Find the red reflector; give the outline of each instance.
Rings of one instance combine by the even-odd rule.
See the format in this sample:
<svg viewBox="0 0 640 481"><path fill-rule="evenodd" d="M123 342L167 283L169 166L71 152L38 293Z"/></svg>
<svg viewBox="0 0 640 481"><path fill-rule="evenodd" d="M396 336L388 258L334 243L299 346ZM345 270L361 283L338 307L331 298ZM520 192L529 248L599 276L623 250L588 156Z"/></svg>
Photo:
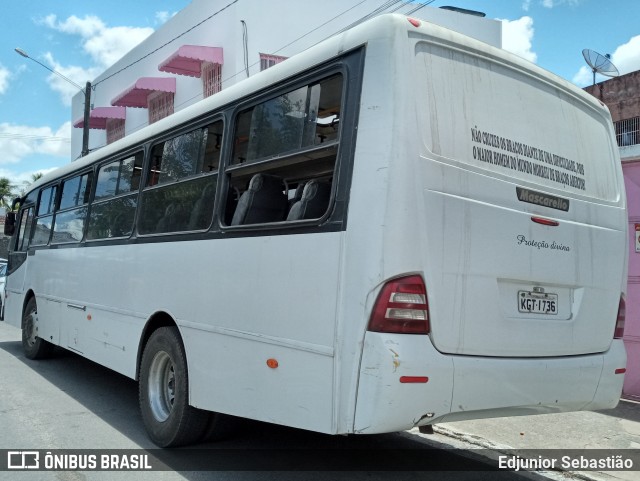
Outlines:
<svg viewBox="0 0 640 481"><path fill-rule="evenodd" d="M429 379L428 377L424 376L404 376L400 377L400 382L403 383L427 383Z"/></svg>
<svg viewBox="0 0 640 481"><path fill-rule="evenodd" d="M624 334L625 321L626 315L626 302L623 294L620 298L615 328L614 333L614 339L622 339Z"/></svg>
<svg viewBox="0 0 640 481"><path fill-rule="evenodd" d="M386 333L409 334L429 334L429 319L426 289L423 279L418 274L391 280L384 285L373 308L368 328L369 331Z"/></svg>
<svg viewBox="0 0 640 481"><path fill-rule="evenodd" d="M548 226L559 226L559 222L549 219L538 217L531 217L531 220L536 223Z"/></svg>
<svg viewBox="0 0 640 481"><path fill-rule="evenodd" d="M626 373L626 368L620 368L615 370L615 374L622 374Z"/></svg>
<svg viewBox="0 0 640 481"><path fill-rule="evenodd" d="M419 20L411 18L408 18L408 21L415 27L420 27L421 23Z"/></svg>

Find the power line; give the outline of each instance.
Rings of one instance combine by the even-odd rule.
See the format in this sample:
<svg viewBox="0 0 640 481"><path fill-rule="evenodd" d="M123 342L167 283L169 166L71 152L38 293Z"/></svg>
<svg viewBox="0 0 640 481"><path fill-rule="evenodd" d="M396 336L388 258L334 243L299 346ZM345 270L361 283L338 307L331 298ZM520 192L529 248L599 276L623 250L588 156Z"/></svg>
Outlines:
<svg viewBox="0 0 640 481"><path fill-rule="evenodd" d="M336 33L341 33L383 12L387 9L400 2L400 0L388 0L375 9L345 27Z"/></svg>
<svg viewBox="0 0 640 481"><path fill-rule="evenodd" d="M9 133L0 133L0 139L19 140L45 141L71 142L71 139L66 137L48 136L42 136L25 134Z"/></svg>
<svg viewBox="0 0 640 481"><path fill-rule="evenodd" d="M430 0L421 4L417 7L407 12L406 15L409 15L414 13L428 5L434 2L436 0Z"/></svg>
<svg viewBox="0 0 640 481"><path fill-rule="evenodd" d="M173 38L166 42L160 46L115 72L93 84L93 90L98 85L145 59L188 33L219 14L238 2L240 0L234 0L222 8Z"/></svg>
<svg viewBox="0 0 640 481"><path fill-rule="evenodd" d="M329 23L369 0L363 0L337 15L333 17L317 27L313 29L273 52L274 54L277 53L307 36L319 29L323 27Z"/></svg>
<svg viewBox="0 0 640 481"><path fill-rule="evenodd" d="M309 31L273 52L274 54L279 52L326 25L343 15L369 0L361 0L360 2L347 9L331 18L315 28ZM248 51L245 54L245 65L243 69L223 79L222 82L226 82L238 76L244 71L249 77L249 69L259 63L260 61L255 62L249 66L248 61ZM195 99L201 97L203 98L203 94L199 93L185 100L174 107L180 107L186 104L190 104ZM133 128L132 133L148 125L148 122ZM246 30L246 24L242 20L243 28L243 37L249 36ZM101 82L114 75L119 72L117 72L100 81ZM232 4L228 4L226 8ZM190 30L196 27L192 27Z"/></svg>
<svg viewBox="0 0 640 481"><path fill-rule="evenodd" d="M344 28L329 35L330 36L343 32L381 13L399 3L401 3L389 12L394 12L414 2L410 1L392 0L387 0L376 8L356 21ZM239 1L235 0L216 12L144 56L140 58L94 84L93 87L141 61L184 35L220 13ZM272 52L274 54L278 53L323 27L345 14L370 0L362 0L352 6L283 46ZM223 79L222 82L226 82L238 76L244 71L248 77L250 68L260 63L259 60L248 66L248 52L244 51L245 64L243 69ZM180 107L186 104L190 104L194 100L198 98L204 98L202 93L197 93L174 107ZM413 13L434 2L436 0L430 0L419 5L405 14L406 15ZM243 44L246 46L248 35L246 23L241 21L243 28ZM132 133L150 124L147 122L139 125L131 130ZM321 41L329 37L325 37Z"/></svg>

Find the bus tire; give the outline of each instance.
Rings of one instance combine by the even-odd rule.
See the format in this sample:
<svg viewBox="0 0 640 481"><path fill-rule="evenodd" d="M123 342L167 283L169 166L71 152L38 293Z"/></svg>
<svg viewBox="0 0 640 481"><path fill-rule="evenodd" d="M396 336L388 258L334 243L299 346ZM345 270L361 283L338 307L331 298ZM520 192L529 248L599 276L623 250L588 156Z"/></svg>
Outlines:
<svg viewBox="0 0 640 481"><path fill-rule="evenodd" d="M152 333L144 349L140 366L139 385L139 398L141 413L144 425L151 440L160 447L170 447L190 444L201 438L207 426L208 414L189 405L188 398L188 372L185 352L177 327L161 327Z"/></svg>
<svg viewBox="0 0 640 481"><path fill-rule="evenodd" d="M24 353L27 358L33 360L46 358L50 356L53 350L53 345L38 336L38 319L37 306L35 297L31 297L29 300L23 313L22 322L22 344Z"/></svg>

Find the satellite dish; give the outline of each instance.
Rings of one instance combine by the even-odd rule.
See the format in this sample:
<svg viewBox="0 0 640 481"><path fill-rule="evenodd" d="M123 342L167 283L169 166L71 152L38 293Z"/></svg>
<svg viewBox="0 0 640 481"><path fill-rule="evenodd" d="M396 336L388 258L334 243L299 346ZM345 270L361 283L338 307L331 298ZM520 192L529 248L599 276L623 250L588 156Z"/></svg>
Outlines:
<svg viewBox="0 0 640 481"><path fill-rule="evenodd" d="M590 49L584 49L582 52L584 58L586 62L592 70L593 74L593 83L595 86L595 75L598 73L610 77L615 77L619 75L619 71L610 60L610 54L602 55Z"/></svg>

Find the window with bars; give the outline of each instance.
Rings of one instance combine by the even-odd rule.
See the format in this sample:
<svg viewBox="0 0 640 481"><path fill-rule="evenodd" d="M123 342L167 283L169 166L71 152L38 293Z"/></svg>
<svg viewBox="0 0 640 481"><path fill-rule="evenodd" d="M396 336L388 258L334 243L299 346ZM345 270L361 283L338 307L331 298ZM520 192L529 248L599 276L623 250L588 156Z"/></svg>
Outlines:
<svg viewBox="0 0 640 481"><path fill-rule="evenodd" d="M149 124L151 124L174 113L174 92L157 92L149 96L148 102Z"/></svg>
<svg viewBox="0 0 640 481"><path fill-rule="evenodd" d="M107 144L109 144L124 137L125 135L125 119L107 119L106 124L106 128Z"/></svg>
<svg viewBox="0 0 640 481"><path fill-rule="evenodd" d="M620 147L640 144L640 117L634 117L636 118L627 119L614 122L617 143Z"/></svg>
<svg viewBox="0 0 640 481"><path fill-rule="evenodd" d="M269 68L287 59L288 57L260 53L260 67L261 71Z"/></svg>
<svg viewBox="0 0 640 481"><path fill-rule="evenodd" d="M222 78L221 71L222 67L220 64L206 62L202 64L203 95L204 98L208 97L222 90Z"/></svg>

